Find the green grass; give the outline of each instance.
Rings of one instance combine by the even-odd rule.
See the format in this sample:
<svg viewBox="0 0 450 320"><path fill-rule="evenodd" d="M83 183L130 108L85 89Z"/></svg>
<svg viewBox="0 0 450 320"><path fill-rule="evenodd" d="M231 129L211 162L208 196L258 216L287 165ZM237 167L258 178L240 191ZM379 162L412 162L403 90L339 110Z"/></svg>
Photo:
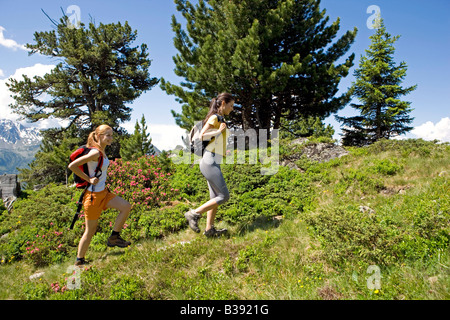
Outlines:
<svg viewBox="0 0 450 320"><path fill-rule="evenodd" d="M107 221L91 246L88 257L93 263L81 272L81 288L77 290L51 290L56 281L61 287L67 283L67 271L73 263L76 239L62 261L39 266L25 258L14 260L4 252L20 251L19 235L25 240L25 221L32 221L22 211L21 226L17 224L19 211L0 218L3 234L10 230L12 242L0 241L4 261L0 267L0 299L226 299L256 300L305 299L450 299L450 271L449 237L450 223L449 146L420 140L383 141L366 148L350 148L350 155L321 165L301 158L296 164L305 172L281 168L276 176L260 176L258 166L223 166L224 175L229 185L232 201L220 208L217 226L229 228L229 236L216 239L208 239L179 224L177 217L188 207L203 201L205 197L197 167L176 167L170 183L181 191L182 204L139 213L124 233L135 241L128 249L106 248L103 244L108 228ZM372 274L367 272L372 264L380 269L381 289L368 289ZM40 271L46 272L39 278L30 281L28 276ZM360 206L370 207L374 212L361 212ZM28 208L24 199L18 206ZM68 244L73 239L66 235ZM202 218L201 227L206 223Z"/></svg>

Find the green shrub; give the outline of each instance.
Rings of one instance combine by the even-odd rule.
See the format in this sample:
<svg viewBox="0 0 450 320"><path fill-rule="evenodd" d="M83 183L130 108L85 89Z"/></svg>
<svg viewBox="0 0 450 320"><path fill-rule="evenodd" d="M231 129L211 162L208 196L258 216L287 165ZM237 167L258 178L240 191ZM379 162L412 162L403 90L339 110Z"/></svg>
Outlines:
<svg viewBox="0 0 450 320"><path fill-rule="evenodd" d="M360 149L361 151L366 149L369 154L378 154L384 152L392 152L404 158L415 157L428 157L431 155L439 155L449 148L449 144L447 143L441 144L439 145L437 140L433 141L426 141L422 139L391 140L383 139L371 145Z"/></svg>
<svg viewBox="0 0 450 320"><path fill-rule="evenodd" d="M48 284L44 282L35 282L37 281L29 282L27 281L22 287L22 293L25 299L28 300L42 300L48 297L51 293L50 288Z"/></svg>
<svg viewBox="0 0 450 320"><path fill-rule="evenodd" d="M403 169L403 165L398 164L398 161L394 160L384 159L380 160L376 159L376 160L371 161L371 163L369 166L369 170L374 173L376 174L389 175L394 175L398 173Z"/></svg>
<svg viewBox="0 0 450 320"><path fill-rule="evenodd" d="M147 238L157 237L158 238L164 235L178 231L186 226L186 221L183 213L187 211L190 208L184 204L180 204L170 208L166 208L163 210L159 210L155 209L150 211L144 211L140 213L137 221L137 227L141 229L141 236Z"/></svg>
<svg viewBox="0 0 450 320"><path fill-rule="evenodd" d="M23 198L19 198L14 204L12 212L7 214L5 218L0 224L0 230L1 234L7 234L0 242L0 254L3 262L10 262L18 260L25 259L30 261L37 266L42 266L63 261L66 256L73 254L74 244L75 240L81 236L80 230L68 231L68 227L75 211L75 199L81 191L71 188L51 184L37 192L30 192Z"/></svg>
<svg viewBox="0 0 450 320"><path fill-rule="evenodd" d="M143 281L132 275L128 275L121 278L111 287L109 299L114 300L133 300L146 298L142 296L142 288L144 285Z"/></svg>
<svg viewBox="0 0 450 320"><path fill-rule="evenodd" d="M345 204L322 208L317 212L308 212L306 220L313 228L314 233L322 242L325 254L331 261L338 264L351 260L356 260L380 264L394 264L405 259L416 260L425 260L443 250L447 250L450 244L450 199L448 193L448 179L439 177L432 180L429 186L417 194L394 196L382 202L380 206L372 207L375 213L369 214L360 210L358 205L350 201ZM401 196L403 201L398 201ZM347 201L343 198L341 202Z"/></svg>
<svg viewBox="0 0 450 320"><path fill-rule="evenodd" d="M198 203L206 201L209 199L209 193L206 180L201 173L198 164L194 165L182 164L175 165L175 169L174 173L171 177L170 183L172 188L179 190L179 201L188 201L192 203Z"/></svg>
<svg viewBox="0 0 450 320"><path fill-rule="evenodd" d="M403 219L401 222L406 230L401 241L397 246L397 251L407 258L412 260L423 259L427 260L431 256L438 253L441 250L448 250L450 243L450 207L449 184L448 179L441 177L437 177L431 181L430 185L418 194L406 195L404 201L399 209L403 214Z"/></svg>
<svg viewBox="0 0 450 320"><path fill-rule="evenodd" d="M350 205L342 205L338 207L323 209L319 213L307 215L306 221L313 227L314 232L322 242L325 254L330 261L337 264L356 260L370 262L378 264L388 264L396 261L396 257L393 253L393 247L399 240L395 237L389 237L388 232L389 226L383 227L379 222L376 216L371 216L366 213L361 212L358 207Z"/></svg>

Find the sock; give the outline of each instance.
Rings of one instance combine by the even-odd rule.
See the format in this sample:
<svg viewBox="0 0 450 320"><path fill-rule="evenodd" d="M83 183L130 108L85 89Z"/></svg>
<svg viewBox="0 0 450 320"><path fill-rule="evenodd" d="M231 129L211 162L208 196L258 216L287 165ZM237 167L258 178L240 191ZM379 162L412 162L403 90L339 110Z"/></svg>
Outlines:
<svg viewBox="0 0 450 320"><path fill-rule="evenodd" d="M112 231L111 236L118 236L120 233L121 232Z"/></svg>
<svg viewBox="0 0 450 320"><path fill-rule="evenodd" d="M81 258L77 257L76 260L78 261L82 261L86 258Z"/></svg>

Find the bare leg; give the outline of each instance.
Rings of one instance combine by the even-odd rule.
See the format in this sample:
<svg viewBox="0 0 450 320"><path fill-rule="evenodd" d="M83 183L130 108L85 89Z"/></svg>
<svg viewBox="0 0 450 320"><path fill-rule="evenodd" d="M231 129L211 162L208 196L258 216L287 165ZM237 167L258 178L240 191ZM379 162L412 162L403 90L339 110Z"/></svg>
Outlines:
<svg viewBox="0 0 450 320"><path fill-rule="evenodd" d="M84 258L92 238L97 230L98 220L85 220L86 224L86 229L79 243L77 257L80 258Z"/></svg>
<svg viewBox="0 0 450 320"><path fill-rule="evenodd" d="M201 206L194 211L200 214L206 212L207 212L206 230L209 230L214 224L215 217L219 206L215 200L211 199Z"/></svg>
<svg viewBox="0 0 450 320"><path fill-rule="evenodd" d="M131 210L131 204L127 201L120 197L116 196L108 202L107 207L108 208L112 208L116 209L120 212L119 213L116 219L113 229L113 231L120 232L122 229L125 222L128 217Z"/></svg>
<svg viewBox="0 0 450 320"><path fill-rule="evenodd" d="M208 211L207 214L206 229L204 230L209 230L214 224L215 217L218 209L217 210L217 207Z"/></svg>
<svg viewBox="0 0 450 320"><path fill-rule="evenodd" d="M201 206L196 209L195 212L201 214L208 211L215 209L216 209L217 212L218 205L217 202L213 199L212 199L208 201Z"/></svg>

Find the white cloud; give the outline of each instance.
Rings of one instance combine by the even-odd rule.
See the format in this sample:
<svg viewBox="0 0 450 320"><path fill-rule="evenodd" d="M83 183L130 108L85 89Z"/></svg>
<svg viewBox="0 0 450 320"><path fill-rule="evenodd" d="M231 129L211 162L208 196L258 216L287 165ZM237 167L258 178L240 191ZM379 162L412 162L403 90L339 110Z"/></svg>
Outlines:
<svg viewBox="0 0 450 320"><path fill-rule="evenodd" d="M4 27L0 26L0 45L14 50L15 52L18 48L19 49L27 51L29 50L23 45L19 44L15 41L11 39L6 39L4 36L3 31L7 30Z"/></svg>
<svg viewBox="0 0 450 320"><path fill-rule="evenodd" d="M425 140L439 140L442 142L450 142L450 117L445 117L435 124L433 122L429 121L419 126L410 131L414 135L418 138L421 138Z"/></svg>
<svg viewBox="0 0 450 320"><path fill-rule="evenodd" d="M128 122L127 122L123 124L121 124L121 127L125 129L129 134L132 134L134 132L135 122L130 121ZM147 126L148 128L148 123Z"/></svg>
<svg viewBox="0 0 450 320"><path fill-rule="evenodd" d="M162 151L165 150L170 150L174 149L178 145L183 145L182 137L185 137L187 134L186 130L179 127L180 126L174 125L157 124L153 125L149 124L148 126L148 130L152 139L152 144Z"/></svg>
<svg viewBox="0 0 450 320"><path fill-rule="evenodd" d="M160 151L167 150L165 151L172 150L178 145L183 145L182 137L186 137L186 130L181 128L174 124L155 124L147 123L147 132L149 133L152 140L152 144L156 146ZM131 121L122 125L127 131L127 132L131 134L134 132L135 123Z"/></svg>
<svg viewBox="0 0 450 320"><path fill-rule="evenodd" d="M4 72L1 68L0 71L0 77L4 77Z"/></svg>
<svg viewBox="0 0 450 320"><path fill-rule="evenodd" d="M33 66L17 69L14 74L5 79L0 79L0 118L18 121L19 117L18 115L13 113L9 106L14 101L6 85L8 79L13 78L18 80L22 80L22 74L32 78L35 76L42 76L47 73L51 72L55 65L49 65L37 64ZM183 143L181 137L186 135L186 131L174 124L155 124L147 123L147 128L153 143L159 150L172 150L178 145L182 145ZM67 122L66 122L51 118L49 119L41 120L36 123L23 123L29 127L36 127L40 129L43 129L67 125ZM134 133L135 122L131 121L121 125L130 133Z"/></svg>
<svg viewBox="0 0 450 320"><path fill-rule="evenodd" d="M38 63L33 66L29 67L20 68L16 70L14 74L6 79L0 79L0 118L14 120L18 120L19 116L13 113L9 105L15 101L11 96L11 93L6 85L8 79L13 78L17 80L22 80L22 75L25 75L31 78L35 76L42 76L45 74L50 72L56 65L44 65ZM37 122L34 126L41 128L45 128L50 123L43 123ZM40 126L44 124L44 127Z"/></svg>

